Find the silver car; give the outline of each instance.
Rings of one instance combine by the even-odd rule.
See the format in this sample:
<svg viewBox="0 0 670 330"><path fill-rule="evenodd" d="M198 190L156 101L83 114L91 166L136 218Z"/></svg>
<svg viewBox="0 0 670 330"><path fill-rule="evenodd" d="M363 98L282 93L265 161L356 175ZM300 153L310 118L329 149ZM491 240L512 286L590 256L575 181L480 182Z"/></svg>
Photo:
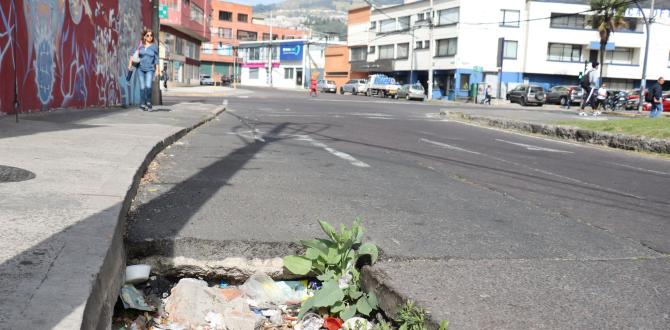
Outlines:
<svg viewBox="0 0 670 330"><path fill-rule="evenodd" d="M340 94L349 93L353 95L355 95L359 93L365 93L366 91L366 85L367 81L364 79L352 79L342 86L340 88Z"/></svg>
<svg viewBox="0 0 670 330"><path fill-rule="evenodd" d="M336 93L337 88L335 82L331 80L319 80L317 83L317 90L321 91L322 92L329 92Z"/></svg>
<svg viewBox="0 0 670 330"><path fill-rule="evenodd" d="M402 87L398 90L397 94L397 98L405 98L408 100L415 99L419 100L424 101L426 96L425 91L422 85L417 83L418 84L408 84L402 85Z"/></svg>

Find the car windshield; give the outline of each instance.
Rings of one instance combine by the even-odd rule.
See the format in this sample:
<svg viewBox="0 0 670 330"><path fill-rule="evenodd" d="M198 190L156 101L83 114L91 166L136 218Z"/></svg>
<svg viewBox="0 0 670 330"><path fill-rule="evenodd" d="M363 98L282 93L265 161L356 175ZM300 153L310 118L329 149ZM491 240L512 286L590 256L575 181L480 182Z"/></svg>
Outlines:
<svg viewBox="0 0 670 330"><path fill-rule="evenodd" d="M335 82L331 80L326 82L329 84L335 84Z"/></svg>
<svg viewBox="0 0 670 330"><path fill-rule="evenodd" d="M415 85L411 85L411 89L423 91L424 89L422 85L418 84L413 84Z"/></svg>
<svg viewBox="0 0 670 330"><path fill-rule="evenodd" d="M531 88L530 86L530 92L533 93L544 92L544 89L541 87L532 86Z"/></svg>
<svg viewBox="0 0 670 330"><path fill-rule="evenodd" d="M202 79L209 79L212 77L208 75L204 75L203 77L202 75Z"/></svg>

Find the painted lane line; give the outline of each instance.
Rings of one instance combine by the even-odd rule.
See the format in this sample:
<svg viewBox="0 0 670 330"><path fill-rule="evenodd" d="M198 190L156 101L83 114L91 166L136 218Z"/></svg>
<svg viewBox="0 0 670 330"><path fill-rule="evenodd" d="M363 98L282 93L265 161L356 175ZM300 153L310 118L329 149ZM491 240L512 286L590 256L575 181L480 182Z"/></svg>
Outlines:
<svg viewBox="0 0 670 330"><path fill-rule="evenodd" d="M501 139L494 139L497 141L506 143L523 147L527 149L527 150L536 151L544 151L558 153L574 153L570 151L569 151L554 149L536 146L520 143L505 140Z"/></svg>
<svg viewBox="0 0 670 330"><path fill-rule="evenodd" d="M364 168L368 168L371 166L363 162L348 154L334 149L330 147L323 143L316 141L308 135L293 135L296 139L301 141L305 141L316 147L321 148L325 150L329 153L335 156L345 160L349 161L351 165Z"/></svg>
<svg viewBox="0 0 670 330"><path fill-rule="evenodd" d="M241 95L239 96L236 97L239 98L246 99L250 97L246 95L245 95Z"/></svg>
<svg viewBox="0 0 670 330"><path fill-rule="evenodd" d="M479 155L481 155L481 153L474 151L469 150L458 147L443 143L426 139L421 137L420 141L439 146L447 149L464 152Z"/></svg>
<svg viewBox="0 0 670 330"><path fill-rule="evenodd" d="M653 170L637 167L619 163L612 163L612 164L623 167L640 171L645 172L654 173L652 174L669 175L670 177L670 173L669 172L665 172Z"/></svg>
<svg viewBox="0 0 670 330"><path fill-rule="evenodd" d="M368 116L363 118L374 119L381 119L388 120L392 120L395 118L385 117L378 117L372 116Z"/></svg>

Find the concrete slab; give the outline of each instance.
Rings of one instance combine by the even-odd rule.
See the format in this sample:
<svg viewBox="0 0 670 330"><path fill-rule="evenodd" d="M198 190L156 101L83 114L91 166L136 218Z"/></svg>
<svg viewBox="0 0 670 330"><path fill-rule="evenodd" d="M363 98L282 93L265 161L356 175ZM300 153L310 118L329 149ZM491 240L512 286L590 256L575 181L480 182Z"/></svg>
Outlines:
<svg viewBox="0 0 670 330"><path fill-rule="evenodd" d="M539 259L527 260L435 260L389 261L382 262L364 271L364 280L367 286L375 289L386 305L408 298L413 299L430 311L434 327L441 320L448 320L452 329L670 329L670 259L665 257L646 259L578 260ZM396 310L396 305L383 306L387 312Z"/></svg>
<svg viewBox="0 0 670 330"><path fill-rule="evenodd" d="M156 112L150 113L132 109L111 109L67 110L23 116L18 124L10 117L0 118L0 145L2 165L18 167L35 173L35 178L27 181L0 183L0 226L4 229L0 234L0 309L0 329L44 329L105 328L109 326L113 306L121 283L125 257L122 244L124 217L137 183L148 163L161 149L193 128L213 118L223 110L221 106L192 103L182 103L168 107L158 107Z"/></svg>

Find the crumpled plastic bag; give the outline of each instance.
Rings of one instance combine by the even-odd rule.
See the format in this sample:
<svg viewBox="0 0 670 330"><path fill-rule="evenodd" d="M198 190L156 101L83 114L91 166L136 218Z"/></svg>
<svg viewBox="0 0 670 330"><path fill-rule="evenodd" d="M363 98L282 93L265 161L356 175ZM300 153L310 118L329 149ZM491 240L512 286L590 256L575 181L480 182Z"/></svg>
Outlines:
<svg viewBox="0 0 670 330"><path fill-rule="evenodd" d="M307 313L303 318L295 327L296 330L320 330L324 323L324 319L318 315L314 313Z"/></svg>
<svg viewBox="0 0 670 330"><path fill-rule="evenodd" d="M296 297L296 292L284 282L276 282L266 274L262 273L256 273L249 278L240 288L243 292L255 301L258 305L260 307L284 304L291 301L294 301Z"/></svg>

